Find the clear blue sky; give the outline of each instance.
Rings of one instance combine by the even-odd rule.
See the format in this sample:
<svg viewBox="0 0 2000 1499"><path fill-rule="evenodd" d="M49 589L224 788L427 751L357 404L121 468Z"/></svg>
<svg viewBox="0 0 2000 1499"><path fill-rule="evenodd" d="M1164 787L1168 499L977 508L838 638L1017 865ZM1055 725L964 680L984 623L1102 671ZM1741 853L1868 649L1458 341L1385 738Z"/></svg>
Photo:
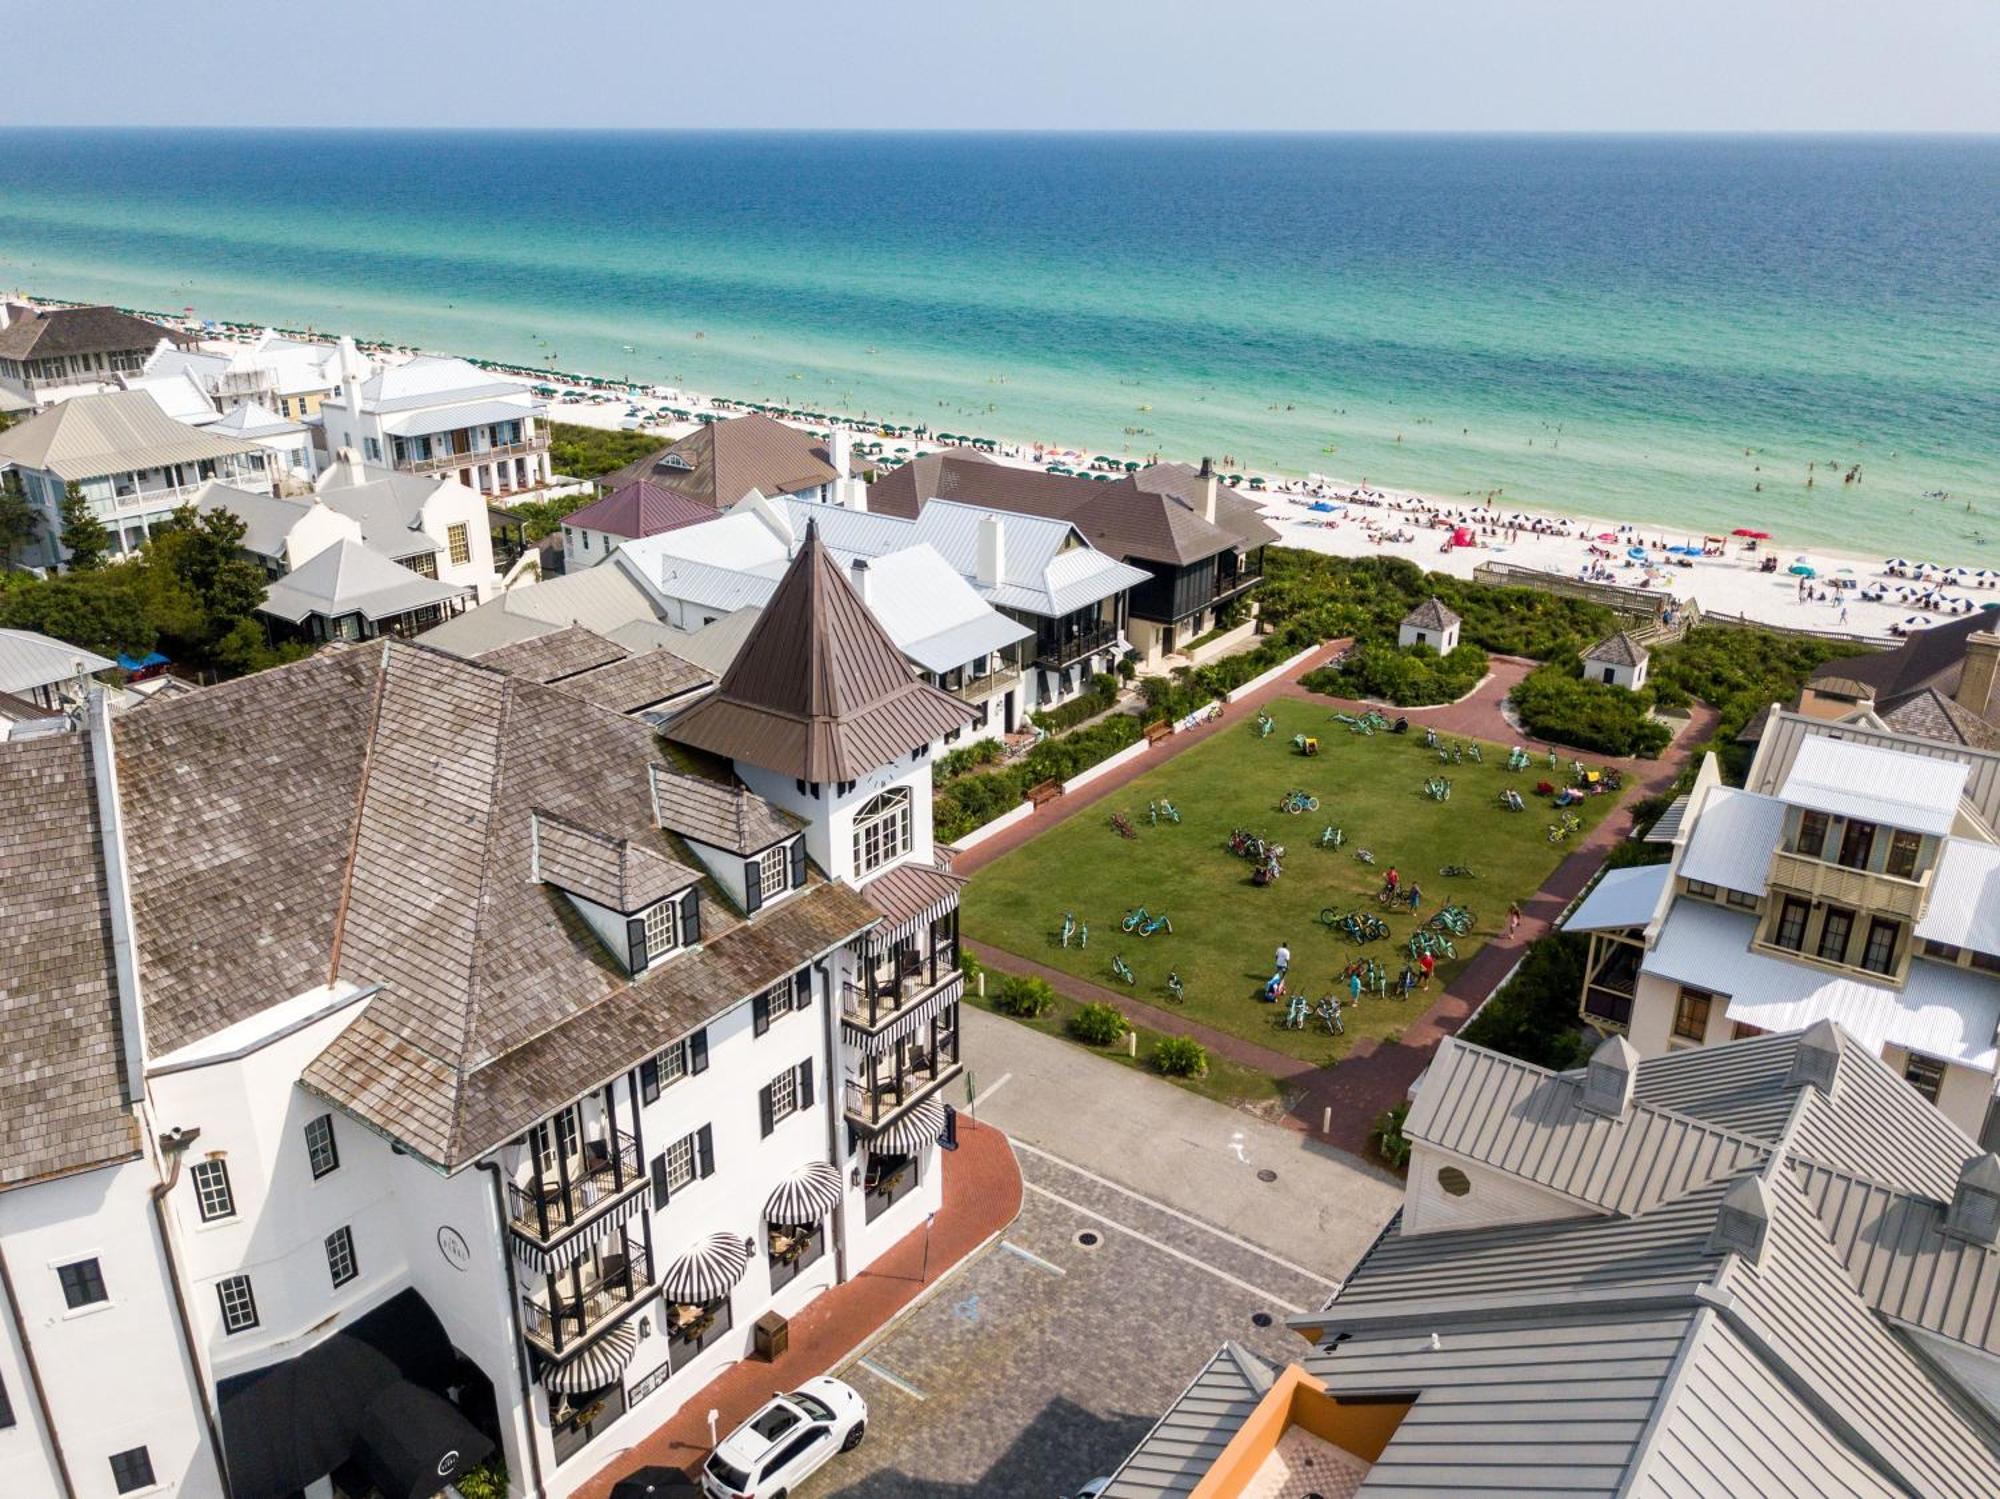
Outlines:
<svg viewBox="0 0 2000 1499"><path fill-rule="evenodd" d="M8 7L9 81L0 95L0 125L60 124L853 128L2000 131L2000 0L920 0L103 0L48 0Z"/></svg>

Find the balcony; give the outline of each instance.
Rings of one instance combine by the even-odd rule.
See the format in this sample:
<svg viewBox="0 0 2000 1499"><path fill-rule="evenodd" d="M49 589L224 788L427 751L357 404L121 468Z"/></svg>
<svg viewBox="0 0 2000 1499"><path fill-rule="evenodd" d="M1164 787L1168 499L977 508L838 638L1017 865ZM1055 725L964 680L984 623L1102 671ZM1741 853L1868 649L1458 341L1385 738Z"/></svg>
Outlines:
<svg viewBox="0 0 2000 1499"><path fill-rule="evenodd" d="M646 1275L643 1248L620 1239L618 1248L554 1274L541 1291L520 1298L523 1335L538 1350L553 1357L562 1356L609 1327L651 1296L654 1287Z"/></svg>
<svg viewBox="0 0 2000 1499"><path fill-rule="evenodd" d="M1018 667L999 668L980 677L968 677L959 684L944 689L960 700L970 703L977 703L1000 695L1019 684L1022 674Z"/></svg>
<svg viewBox="0 0 2000 1499"><path fill-rule="evenodd" d="M926 999L959 976L956 950L948 946L940 946L928 962L914 950L897 949L874 966L875 972L864 973L863 983L845 982L842 987L842 1014L847 1023L873 1030Z"/></svg>
<svg viewBox="0 0 2000 1499"><path fill-rule="evenodd" d="M1211 597L1210 603L1225 601L1242 593L1262 582L1264 575L1261 566L1254 570L1245 569L1226 575L1218 573Z"/></svg>
<svg viewBox="0 0 2000 1499"><path fill-rule="evenodd" d="M1807 898L1868 913L1897 916L1912 921L1921 918L1927 906L1931 870L1914 880L1845 867L1781 850L1774 853L1768 877L1770 885Z"/></svg>
<svg viewBox="0 0 2000 1499"><path fill-rule="evenodd" d="M907 1070L898 1080L880 1082L871 1088L864 1082L849 1078L846 1083L845 1111L850 1122L871 1133L881 1130L908 1109L934 1093L960 1075L962 1068L954 1057Z"/></svg>
<svg viewBox="0 0 2000 1499"><path fill-rule="evenodd" d="M491 445L483 449L441 454L426 458L404 458L395 465L406 473L423 474L467 467L494 460L537 453L547 450L549 439L545 432L539 432L533 436L516 443Z"/></svg>
<svg viewBox="0 0 2000 1499"><path fill-rule="evenodd" d="M1059 641L1039 637L1036 643L1035 665L1048 669L1058 669L1072 664L1092 654L1115 649L1120 635L1115 625L1099 623Z"/></svg>
<svg viewBox="0 0 2000 1499"><path fill-rule="evenodd" d="M955 1003L943 1003L926 1019L918 1019L910 1034L896 1036L892 1043L878 1037L869 1051L854 1060L854 1071L844 1082L844 1108L849 1121L870 1136L880 1131L916 1104L936 1093L961 1072L958 1018Z"/></svg>
<svg viewBox="0 0 2000 1499"><path fill-rule="evenodd" d="M543 1246L550 1246L647 1186L635 1140L621 1130L615 1134L615 1149L602 1140L585 1141L580 1150L536 1181L508 1184L509 1212L513 1231Z"/></svg>

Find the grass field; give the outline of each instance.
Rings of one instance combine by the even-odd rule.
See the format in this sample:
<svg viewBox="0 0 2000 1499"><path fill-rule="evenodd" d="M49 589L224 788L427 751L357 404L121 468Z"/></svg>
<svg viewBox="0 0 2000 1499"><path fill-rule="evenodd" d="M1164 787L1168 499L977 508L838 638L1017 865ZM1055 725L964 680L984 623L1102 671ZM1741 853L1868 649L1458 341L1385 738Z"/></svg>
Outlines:
<svg viewBox="0 0 2000 1499"><path fill-rule="evenodd" d="M1271 706L1278 730L1265 740L1240 726L1176 757L977 873L961 900L965 935L1170 1009L1164 981L1171 965L1184 981L1188 1017L1310 1061L1330 1064L1362 1037L1397 1035L1424 1004L1421 992L1407 1000L1369 996L1346 1019L1346 1035L1286 1030L1258 996L1282 939L1292 950L1292 988L1316 1001L1337 985L1340 969L1357 956L1378 956L1394 979L1414 920L1387 912L1392 938L1358 947L1320 923L1322 907L1379 912L1374 896L1391 864L1422 887L1426 917L1448 898L1474 908L1478 926L1456 942L1457 960L1439 960L1432 991L1443 988L1505 923L1508 904L1536 891L1577 840L1552 846L1546 833L1557 814L1532 789L1543 778L1567 782L1537 760L1528 772L1505 771L1506 746L1483 745L1484 762L1441 766L1420 734L1354 736L1322 706L1282 698ZM1228 833L1241 826L1288 846L1284 877L1270 887L1253 886L1251 863L1227 851ZM1120 919L1135 904L1170 915L1174 931L1143 939L1121 932ZM1089 949L1061 948L1057 938L1065 909L1090 927ZM1276 810L1281 796L1297 786L1320 798L1320 810L1295 816ZM1585 835L1618 801L1601 795L1576 807ZM1147 825L1147 803L1164 796L1182 812L1181 824ZM1454 783L1450 801L1434 802L1422 793L1426 778L1442 774ZM1341 827L1348 841L1336 852L1313 846L1326 824ZM1321 753L1308 760L1289 743L1296 732L1319 735ZM1138 980L1129 992L1111 973L1113 954L1123 955ZM1510 814L1497 804L1507 786L1523 792L1528 810ZM1131 818L1139 837L1123 840L1109 824L1117 810ZM1448 862L1472 867L1471 879L1445 879L1438 871ZM1374 868L1354 857L1361 848L1375 853Z"/></svg>

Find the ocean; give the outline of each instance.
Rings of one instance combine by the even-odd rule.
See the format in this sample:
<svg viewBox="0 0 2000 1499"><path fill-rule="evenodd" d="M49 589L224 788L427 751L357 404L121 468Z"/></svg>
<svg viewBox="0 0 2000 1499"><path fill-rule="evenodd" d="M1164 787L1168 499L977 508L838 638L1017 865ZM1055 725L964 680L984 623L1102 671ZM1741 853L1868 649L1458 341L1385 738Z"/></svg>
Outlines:
<svg viewBox="0 0 2000 1499"><path fill-rule="evenodd" d="M459 352L1133 457L1228 457L1246 465L1647 522L1670 534L1759 526L1782 540L1977 561L2000 553L2000 139L1267 136L0 130L0 282L44 295L342 331Z"/></svg>

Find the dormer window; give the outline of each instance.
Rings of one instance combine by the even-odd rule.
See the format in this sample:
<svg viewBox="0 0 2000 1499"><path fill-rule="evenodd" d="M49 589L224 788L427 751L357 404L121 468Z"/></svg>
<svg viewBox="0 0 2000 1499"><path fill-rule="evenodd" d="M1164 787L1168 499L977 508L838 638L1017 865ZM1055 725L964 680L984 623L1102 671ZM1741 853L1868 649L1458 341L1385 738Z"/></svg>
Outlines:
<svg viewBox="0 0 2000 1499"><path fill-rule="evenodd" d="M769 902L805 884L806 864L804 841L801 835L775 845L745 859L743 869L745 914L756 912Z"/></svg>
<svg viewBox="0 0 2000 1499"><path fill-rule="evenodd" d="M635 976L679 949L693 945L700 941L698 890L691 887L627 920L628 968Z"/></svg>

